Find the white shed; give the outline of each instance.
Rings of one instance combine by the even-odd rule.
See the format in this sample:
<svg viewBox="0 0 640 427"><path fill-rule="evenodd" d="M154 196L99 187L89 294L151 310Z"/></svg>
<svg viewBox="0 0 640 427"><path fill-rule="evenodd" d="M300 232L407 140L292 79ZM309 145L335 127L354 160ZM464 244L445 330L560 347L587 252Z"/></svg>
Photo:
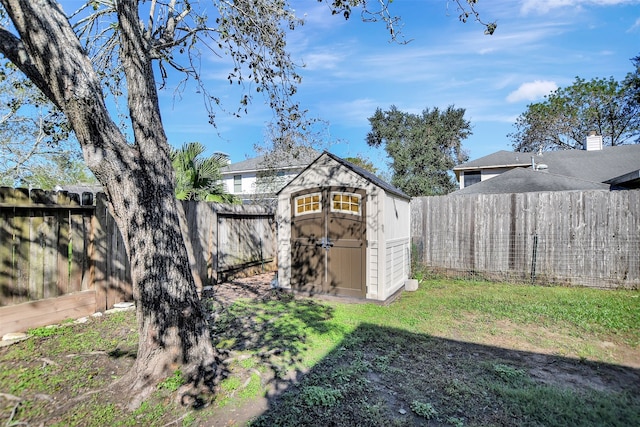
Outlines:
<svg viewBox="0 0 640 427"><path fill-rule="evenodd" d="M281 287L308 294L322 294L385 301L403 288L410 272L410 197L367 171L330 153L325 151L278 193L277 221L278 225L278 282Z"/></svg>

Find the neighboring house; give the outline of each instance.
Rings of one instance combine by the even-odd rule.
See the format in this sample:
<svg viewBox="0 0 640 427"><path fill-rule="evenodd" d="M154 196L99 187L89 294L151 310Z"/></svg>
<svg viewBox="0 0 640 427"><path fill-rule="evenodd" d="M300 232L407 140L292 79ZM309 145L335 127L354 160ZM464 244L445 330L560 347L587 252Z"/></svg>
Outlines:
<svg viewBox="0 0 640 427"><path fill-rule="evenodd" d="M581 150L570 150L532 153L501 151L489 155L454 167L454 171L461 189L451 194L485 194L547 191L636 189L640 187L640 144L609 147L602 148L601 137L590 136L586 145L589 149Z"/></svg>
<svg viewBox="0 0 640 427"><path fill-rule="evenodd" d="M61 186L57 184L53 191L65 191L69 193L74 193L80 195L80 201L82 205L93 205L95 202L95 198L98 193L105 192L101 184L97 183L98 184L85 184L63 185Z"/></svg>
<svg viewBox="0 0 640 427"><path fill-rule="evenodd" d="M220 169L222 181L227 192L240 198L243 203L252 203L265 200L275 202L276 198L275 194L295 177L316 158L321 154L313 149L301 148L295 154L287 153L276 156L275 155L261 156L230 164Z"/></svg>

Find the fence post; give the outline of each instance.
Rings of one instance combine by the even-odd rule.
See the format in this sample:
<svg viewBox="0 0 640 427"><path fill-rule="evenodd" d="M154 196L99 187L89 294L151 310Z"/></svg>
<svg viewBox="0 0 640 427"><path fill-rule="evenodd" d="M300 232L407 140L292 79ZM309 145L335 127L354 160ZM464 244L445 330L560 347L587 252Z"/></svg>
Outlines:
<svg viewBox="0 0 640 427"><path fill-rule="evenodd" d="M531 268L531 283L535 283L536 270L537 256L538 238L537 234L534 234L533 239L532 257Z"/></svg>
<svg viewBox="0 0 640 427"><path fill-rule="evenodd" d="M201 294L203 289L203 283L199 273L193 246L193 240L191 231L198 226L196 222L194 225L194 221L189 222L185 212L185 203L191 203L189 208L194 209L197 207L193 205L193 202L183 201L177 200L176 203L178 214L180 227L187 253L188 260L192 277L193 277L198 293ZM189 217L194 218L194 215Z"/></svg>

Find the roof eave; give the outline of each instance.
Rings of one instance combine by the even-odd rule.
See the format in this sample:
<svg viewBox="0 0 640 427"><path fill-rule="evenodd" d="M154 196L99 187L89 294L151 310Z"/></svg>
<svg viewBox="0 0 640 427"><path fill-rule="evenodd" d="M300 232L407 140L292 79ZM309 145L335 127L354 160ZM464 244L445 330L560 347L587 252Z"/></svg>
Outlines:
<svg viewBox="0 0 640 427"><path fill-rule="evenodd" d="M495 165L479 166L467 166L469 167L461 166L457 166L452 169L455 171L464 171L468 170L487 169L509 168L518 167L527 167L532 165L529 161L525 163L502 164Z"/></svg>

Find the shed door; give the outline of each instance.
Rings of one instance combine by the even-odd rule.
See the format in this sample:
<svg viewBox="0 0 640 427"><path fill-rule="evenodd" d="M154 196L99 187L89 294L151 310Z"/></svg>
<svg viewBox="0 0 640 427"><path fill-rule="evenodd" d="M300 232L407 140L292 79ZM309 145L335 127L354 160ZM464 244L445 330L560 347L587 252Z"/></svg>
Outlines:
<svg viewBox="0 0 640 427"><path fill-rule="evenodd" d="M365 283L366 225L365 194L363 190L336 188L324 188L293 194L292 199L292 284L294 289L311 293L319 293L355 297L362 297L366 296Z"/></svg>

